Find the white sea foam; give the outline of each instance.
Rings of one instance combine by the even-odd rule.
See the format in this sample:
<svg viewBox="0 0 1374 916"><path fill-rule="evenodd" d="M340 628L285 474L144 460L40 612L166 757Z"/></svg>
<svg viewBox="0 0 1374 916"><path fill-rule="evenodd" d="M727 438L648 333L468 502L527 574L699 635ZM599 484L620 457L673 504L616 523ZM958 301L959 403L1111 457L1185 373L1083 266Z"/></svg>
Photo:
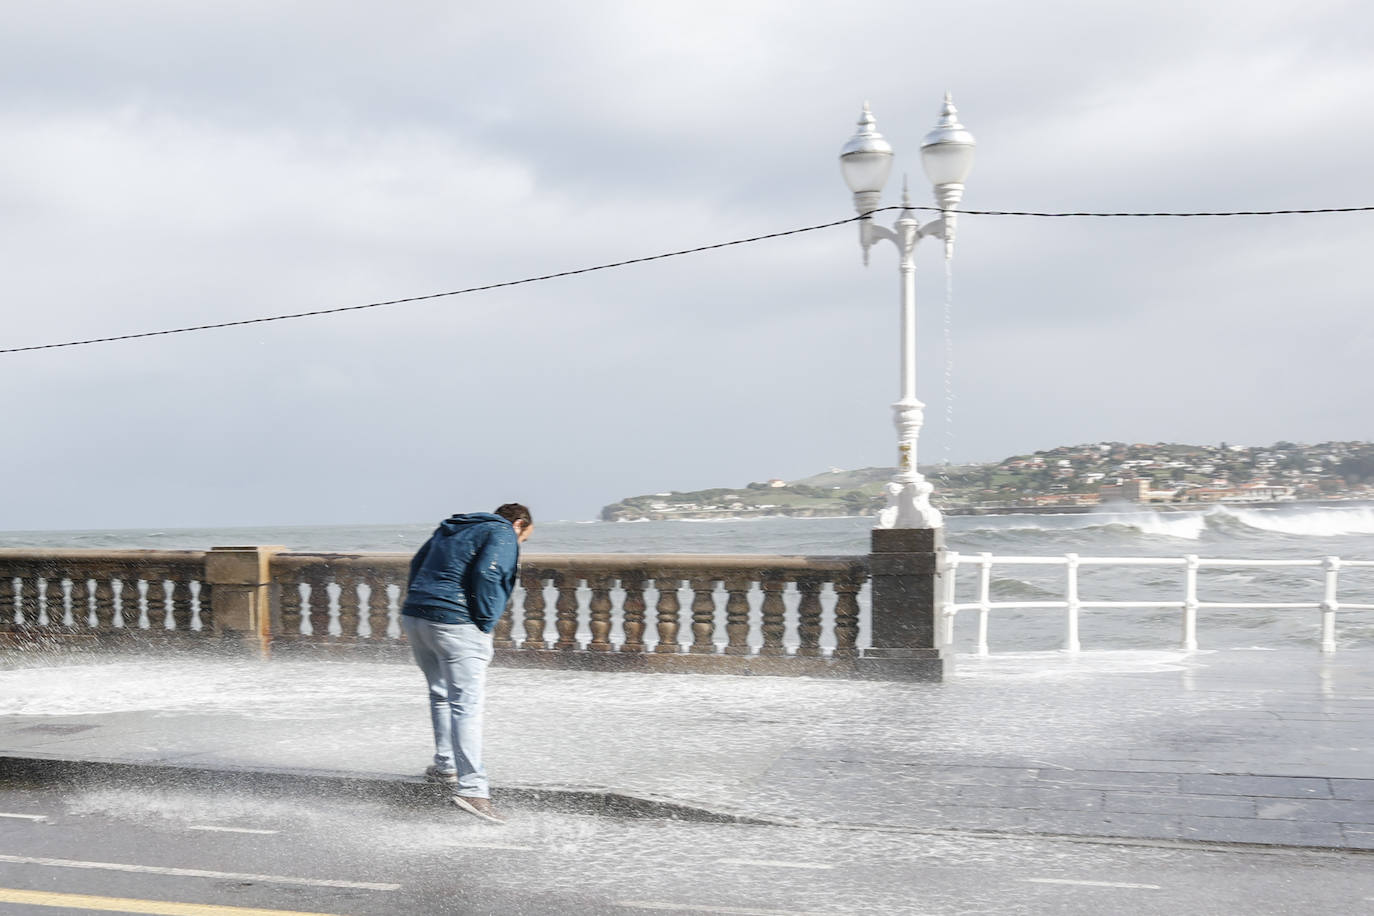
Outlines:
<svg viewBox="0 0 1374 916"><path fill-rule="evenodd" d="M746 522L772 521L774 517L764 516L742 517L701 518L686 517L680 518L668 518L663 520L677 522L697 524L713 524L720 523L724 524Z"/></svg>
<svg viewBox="0 0 1374 916"><path fill-rule="evenodd" d="M1103 510L1071 515L1017 515L978 517L972 530L1007 534L1019 532L1053 534L1059 532L1115 528L1133 529L1146 536L1198 541L1208 531L1247 529L1257 532L1310 537L1356 536L1374 534L1374 507L1366 505L1343 507L1321 506L1313 507L1249 508L1231 505L1218 505L1205 509L1183 510Z"/></svg>
<svg viewBox="0 0 1374 916"><path fill-rule="evenodd" d="M1017 515L1004 517L1015 520L1009 524L984 524L979 526L979 530L1005 533L1022 531L1039 532L1083 531L1112 527L1132 529L1146 535L1192 540L1197 540L1207 528L1207 512L1163 512L1155 510L1123 511L1099 511L1069 515Z"/></svg>
<svg viewBox="0 0 1374 916"><path fill-rule="evenodd" d="M1252 509L1219 507L1216 511L1219 516L1256 530L1289 535L1325 537L1374 534L1374 506L1322 507L1298 510L1286 509Z"/></svg>
<svg viewBox="0 0 1374 916"><path fill-rule="evenodd" d="M1057 680L1082 676L1099 676L1105 674L1180 671L1194 664L1202 653L1188 653L1178 650L1135 649L1131 650L1101 650L1078 653L1066 653L1060 650L1000 653L988 656L959 655L953 669L955 678L1020 678L1040 680Z"/></svg>
<svg viewBox="0 0 1374 916"><path fill-rule="evenodd" d="M0 671L0 715L61 716L137 712L250 714L257 718L299 718L304 714L329 718L358 715L359 704L382 703L412 694L412 671L405 666L363 662L343 666L314 662L276 662L267 666L255 661L216 661L192 665L180 660L148 659L137 661L25 668ZM337 703L338 696L349 696L349 703Z"/></svg>
<svg viewBox="0 0 1374 916"><path fill-rule="evenodd" d="M1198 540L1207 527L1208 517L1199 513L1174 513L1166 514L1154 512L1136 519L1134 524L1143 534L1191 540Z"/></svg>

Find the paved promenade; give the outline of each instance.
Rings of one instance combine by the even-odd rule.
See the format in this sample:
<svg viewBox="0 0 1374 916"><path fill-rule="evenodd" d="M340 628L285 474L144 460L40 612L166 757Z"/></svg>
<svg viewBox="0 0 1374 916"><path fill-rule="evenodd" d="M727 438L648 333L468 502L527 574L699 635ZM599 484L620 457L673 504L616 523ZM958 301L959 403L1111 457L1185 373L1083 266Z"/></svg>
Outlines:
<svg viewBox="0 0 1374 916"><path fill-rule="evenodd" d="M516 818L536 805L568 805L597 810L903 829L1374 849L1374 652L1353 651L1328 657L1307 649L1203 652L1088 652L1075 659L1051 653L961 659L953 679L938 685L699 675L651 675L491 669L486 754L496 796ZM169 779L181 772L206 781L298 776L341 791L418 794L434 791L417 778L432 752L420 674L400 661L111 657L11 653L0 660L0 774L42 771L67 779Z"/></svg>

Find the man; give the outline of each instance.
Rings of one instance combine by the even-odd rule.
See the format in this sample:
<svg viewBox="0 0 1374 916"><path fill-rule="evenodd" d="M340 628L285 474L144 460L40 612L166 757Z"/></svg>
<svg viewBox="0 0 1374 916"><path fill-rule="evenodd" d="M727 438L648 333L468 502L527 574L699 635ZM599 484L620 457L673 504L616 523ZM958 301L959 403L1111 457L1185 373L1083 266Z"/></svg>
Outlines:
<svg viewBox="0 0 1374 916"><path fill-rule="evenodd" d="M442 522L411 561L407 595L402 610L402 622L415 659L427 680L435 745L434 763L424 771L428 779L454 787L453 802L461 809L493 824L505 822L490 803L488 782L482 763L482 714L486 670L493 653L492 631L505 609L516 577L520 545L531 535L533 524L529 510L521 504L507 503L492 513L455 514Z"/></svg>

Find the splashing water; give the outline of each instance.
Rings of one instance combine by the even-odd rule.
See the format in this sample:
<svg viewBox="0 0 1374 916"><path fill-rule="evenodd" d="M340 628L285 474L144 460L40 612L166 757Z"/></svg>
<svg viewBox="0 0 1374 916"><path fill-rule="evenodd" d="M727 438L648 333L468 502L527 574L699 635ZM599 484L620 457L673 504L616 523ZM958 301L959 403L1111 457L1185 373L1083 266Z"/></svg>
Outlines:
<svg viewBox="0 0 1374 916"><path fill-rule="evenodd" d="M1131 524L1144 534L1158 536L1190 540L1198 540L1207 527L1207 519L1203 514L1193 513L1182 515L1168 515L1156 512L1132 517Z"/></svg>
<svg viewBox="0 0 1374 916"><path fill-rule="evenodd" d="M944 261L945 289L943 325L944 359L944 446L943 465L951 465L954 436L954 357L952 321L953 276L952 271L952 260L947 256Z"/></svg>
<svg viewBox="0 0 1374 916"><path fill-rule="evenodd" d="M1305 536L1328 537L1374 534L1374 508L1363 506L1347 508L1327 508L1317 511L1271 510L1218 507L1216 511L1219 516L1233 520L1247 527L1270 533Z"/></svg>
<svg viewBox="0 0 1374 916"><path fill-rule="evenodd" d="M1100 509L1091 512L1068 515L1026 515L986 516L964 523L976 530L999 532L1043 532L1049 534L1056 532L1081 531L1085 532L1113 528L1134 531L1142 535L1190 540L1198 540L1208 528L1208 519L1217 511L1193 512L1163 512L1156 510L1117 511Z"/></svg>

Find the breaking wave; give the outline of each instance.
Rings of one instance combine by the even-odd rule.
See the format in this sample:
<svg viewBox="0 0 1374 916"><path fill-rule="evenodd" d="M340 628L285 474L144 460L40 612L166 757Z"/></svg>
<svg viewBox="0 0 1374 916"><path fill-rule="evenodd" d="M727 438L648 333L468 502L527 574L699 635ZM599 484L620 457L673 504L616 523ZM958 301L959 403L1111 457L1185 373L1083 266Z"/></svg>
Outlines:
<svg viewBox="0 0 1374 916"><path fill-rule="evenodd" d="M1207 531L1276 534L1303 537L1330 537L1374 534L1374 506L1250 508L1218 505L1206 509L1176 510L1097 511L1071 515L1015 515L966 518L967 531L994 534L1009 534L1017 532L1090 532L1096 530L1115 530L1147 536L1198 541Z"/></svg>
<svg viewBox="0 0 1374 916"><path fill-rule="evenodd" d="M1374 534L1374 507L1365 505L1352 507L1323 507L1297 511L1286 509L1248 509L1232 507L1220 507L1217 511L1218 520L1224 518L1244 527L1266 532L1300 536L1327 537Z"/></svg>

